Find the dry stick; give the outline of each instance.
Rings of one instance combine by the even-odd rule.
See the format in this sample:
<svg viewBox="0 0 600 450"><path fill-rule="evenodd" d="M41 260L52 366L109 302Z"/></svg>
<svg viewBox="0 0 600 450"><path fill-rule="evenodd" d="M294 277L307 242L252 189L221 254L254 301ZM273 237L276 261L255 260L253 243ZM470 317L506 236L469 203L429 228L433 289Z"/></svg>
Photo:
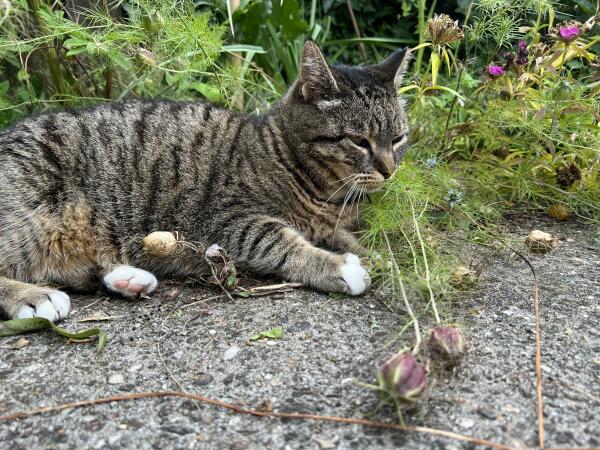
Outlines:
<svg viewBox="0 0 600 450"><path fill-rule="evenodd" d="M542 385L541 356L540 318L539 317L539 289L537 275L533 266L527 258L519 252L509 247L512 251L524 261L529 267L532 273L534 281L534 309L536 325L536 331L535 335L536 341L535 369L536 377L537 414L538 435L539 447L542 450L544 449L544 427L543 408Z"/></svg>
<svg viewBox="0 0 600 450"><path fill-rule="evenodd" d="M230 410L242 414L246 414L261 417L273 417L293 419L311 420L362 425L377 428L415 432L448 438L497 449L514 450L514 447L452 432L426 427L395 424L361 419L303 413L292 413L274 412L246 409L233 404L205 397L201 395L175 391L160 391L158 392L147 392L127 394L81 401L54 406L44 407L0 416L0 422L24 418L51 412L115 402L140 399L170 397L180 397L195 400Z"/></svg>
<svg viewBox="0 0 600 450"><path fill-rule="evenodd" d="M383 230L383 235L387 245L388 250L390 254L391 261L399 281L401 291L401 295L406 309L413 323L415 335L415 345L412 352L415 356L418 354L421 344L421 335L420 330L419 323L411 307L406 294L403 281L401 277L400 270L395 259L387 234Z"/></svg>
<svg viewBox="0 0 600 450"><path fill-rule="evenodd" d="M354 30L355 34L358 39L361 39L361 35L359 27L355 17L351 0L347 0L347 5L351 20ZM363 42L359 42L359 48L362 59L365 64L367 61L366 49Z"/></svg>

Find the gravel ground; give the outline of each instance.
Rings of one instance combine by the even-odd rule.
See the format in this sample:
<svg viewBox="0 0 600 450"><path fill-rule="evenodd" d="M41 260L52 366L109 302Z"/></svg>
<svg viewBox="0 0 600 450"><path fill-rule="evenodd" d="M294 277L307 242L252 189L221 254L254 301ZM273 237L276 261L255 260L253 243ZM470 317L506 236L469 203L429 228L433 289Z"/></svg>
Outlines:
<svg viewBox="0 0 600 450"><path fill-rule="evenodd" d="M63 338L47 333L28 335L28 344L19 348L19 337L0 339L0 415L32 408L106 396L157 390L185 390L247 407L388 420L395 419L390 409L377 410L377 395L356 385L352 380L372 381L375 366L398 348L397 332L406 320L401 310L393 313L373 297L351 298L328 296L303 290L267 297L224 299L216 289L166 281L152 299L132 302L92 296L78 297L64 326L71 329L100 325L110 337L104 352L97 355L93 343L70 344ZM114 403L15 420L0 422L0 448L13 450L45 448L138 449L377 449L444 449L473 448L470 444L420 434L368 429L362 426L250 417L184 399L163 398ZM456 319L466 327L470 348L469 358L457 372L437 380L418 410L406 419L411 423L458 432L521 448L537 446L534 379L535 324L531 299L532 277L526 265L517 259L491 258L475 291L452 310ZM591 228L579 223L558 224L540 219L511 226L516 236L535 226L562 236L558 249L549 255L529 256L540 278L546 445L561 447L600 447L600 260ZM249 336L276 326L284 327L284 339L249 343ZM98 314L112 317L104 322L80 322Z"/></svg>

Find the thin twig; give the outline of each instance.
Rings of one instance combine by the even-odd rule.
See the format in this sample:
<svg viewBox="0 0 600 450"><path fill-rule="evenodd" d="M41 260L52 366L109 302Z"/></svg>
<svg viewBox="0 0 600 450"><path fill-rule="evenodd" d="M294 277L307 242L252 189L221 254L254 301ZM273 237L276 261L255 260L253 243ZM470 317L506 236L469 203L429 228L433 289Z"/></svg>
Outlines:
<svg viewBox="0 0 600 450"><path fill-rule="evenodd" d="M536 342L535 368L536 380L537 412L538 437L539 447L542 450L544 449L544 425L543 408L542 385L543 383L541 365L541 344L540 329L539 306L539 288L537 275L531 262L521 253L509 247L512 251L524 261L529 267L532 273L534 281L534 310L536 326L535 334Z"/></svg>
<svg viewBox="0 0 600 450"><path fill-rule="evenodd" d="M246 409L236 405L209 398L196 394L174 391L158 391L126 394L81 401L34 409L0 416L0 422L24 418L46 413L115 402L149 398L180 397L195 400L230 410L240 414L246 414L261 417L274 417L290 419L311 420L362 425L375 428L396 430L413 432L443 437L497 449L514 450L514 447L452 432L427 427L395 424L362 419L301 413L293 413L275 412Z"/></svg>
<svg viewBox="0 0 600 450"><path fill-rule="evenodd" d="M400 271L394 256L387 234L383 230L383 235L387 245L388 250L390 254L390 258L398 279L400 287L401 293L402 298L406 309L413 323L415 335L415 345L412 352L414 355L418 354L421 344L421 335L420 330L419 323L411 307L407 297Z"/></svg>
<svg viewBox="0 0 600 450"><path fill-rule="evenodd" d="M361 39L360 29L357 22L355 17L351 0L346 1L350 17L355 34L358 39ZM365 46L363 42L359 42L359 49L363 62L365 63L367 62L367 58Z"/></svg>
<svg viewBox="0 0 600 450"><path fill-rule="evenodd" d="M181 309L187 308L201 303L205 303L212 300L218 299L224 297L222 296L224 295L220 294L219 295L207 297L197 301L187 304L180 306Z"/></svg>

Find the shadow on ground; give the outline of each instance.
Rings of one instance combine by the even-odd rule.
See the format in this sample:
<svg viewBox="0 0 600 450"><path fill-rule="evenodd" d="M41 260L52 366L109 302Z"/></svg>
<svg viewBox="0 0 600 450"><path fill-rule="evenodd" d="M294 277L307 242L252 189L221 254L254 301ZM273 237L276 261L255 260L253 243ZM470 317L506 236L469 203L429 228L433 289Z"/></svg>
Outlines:
<svg viewBox="0 0 600 450"><path fill-rule="evenodd" d="M402 310L391 312L373 297L353 298L330 297L304 290L267 297L226 299L216 290L167 281L150 301L109 300L95 295L75 298L72 313L64 324L68 329L101 325L110 338L104 353L96 354L94 344L68 344L64 338L48 334L27 335L28 344L18 349L19 336L0 340L0 414L80 400L127 393L162 390L185 390L251 408L271 407L276 411L305 412L361 418L374 414L372 419L393 420L390 410L377 411L376 394L355 384L353 380L373 381L374 367L397 349L397 332L406 321ZM419 434L369 429L360 426L251 417L184 399L161 398L108 404L0 423L0 448L13 450L42 448L231 449L445 449L472 448L467 444ZM515 259L491 259L477 290L456 308L454 317L466 324L471 353L465 365L452 376L438 381L409 422L457 432L521 448L536 447L534 377L534 329L531 274L525 264ZM537 270L541 286L542 354L547 445L565 447L600 447L600 255L592 240L592 229L577 223L560 224L543 221L513 226L512 232L519 236L535 225L563 237L557 250L549 255L530 257ZM281 325L285 334L282 340L247 342L250 335ZM80 322L98 314L112 317L104 322Z"/></svg>

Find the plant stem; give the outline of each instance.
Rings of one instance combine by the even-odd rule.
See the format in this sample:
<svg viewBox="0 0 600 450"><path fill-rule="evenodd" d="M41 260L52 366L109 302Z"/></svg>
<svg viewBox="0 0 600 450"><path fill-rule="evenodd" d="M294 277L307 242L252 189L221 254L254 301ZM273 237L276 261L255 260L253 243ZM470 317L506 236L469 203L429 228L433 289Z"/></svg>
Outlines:
<svg viewBox="0 0 600 450"><path fill-rule="evenodd" d="M361 38L360 30L353 11L353 8L351 0L346 0L347 6L356 37L359 39ZM365 63L367 62L367 58L365 46L363 42L359 42L359 49L363 62Z"/></svg>
<svg viewBox="0 0 600 450"><path fill-rule="evenodd" d="M424 43L425 23L425 16L426 0L419 0L417 5L418 9L418 22L419 44ZM415 73L419 73L423 57L424 52L424 48L420 48L417 53L415 64Z"/></svg>
<svg viewBox="0 0 600 450"><path fill-rule="evenodd" d="M430 296L430 302L434 315L437 324L441 324L441 322L431 285L430 274L426 252L425 247L420 231L413 204L411 199L411 206L413 221L415 229L420 245L424 262L426 282Z"/></svg>
<svg viewBox="0 0 600 450"><path fill-rule="evenodd" d="M111 97L112 84L113 78L113 74L112 65L109 63L105 70L105 77L104 96L106 99L110 99Z"/></svg>
<svg viewBox="0 0 600 450"><path fill-rule="evenodd" d="M400 272L400 270L394 257L394 255L386 232L383 230L383 234L390 256L391 260L399 282L401 293L402 298L407 312L410 317L414 327L415 337L415 344L412 351L414 355L418 354L422 341L421 336L419 323L412 309L407 297L403 281Z"/></svg>
<svg viewBox="0 0 600 450"><path fill-rule="evenodd" d="M441 148L440 149L442 152L446 146L448 141L447 136L448 129L451 118L457 99L454 95L452 102L448 112L447 119L445 125ZM460 84L463 72L464 67L461 63L457 79L456 88L456 92L459 92Z"/></svg>
<svg viewBox="0 0 600 450"><path fill-rule="evenodd" d="M56 94L59 96L65 95L66 91L64 81L60 69L60 65L58 61L55 48L50 46L41 53L50 71ZM27 0L30 11L41 34L45 36L50 34L43 20L39 14L40 6L39 0Z"/></svg>

